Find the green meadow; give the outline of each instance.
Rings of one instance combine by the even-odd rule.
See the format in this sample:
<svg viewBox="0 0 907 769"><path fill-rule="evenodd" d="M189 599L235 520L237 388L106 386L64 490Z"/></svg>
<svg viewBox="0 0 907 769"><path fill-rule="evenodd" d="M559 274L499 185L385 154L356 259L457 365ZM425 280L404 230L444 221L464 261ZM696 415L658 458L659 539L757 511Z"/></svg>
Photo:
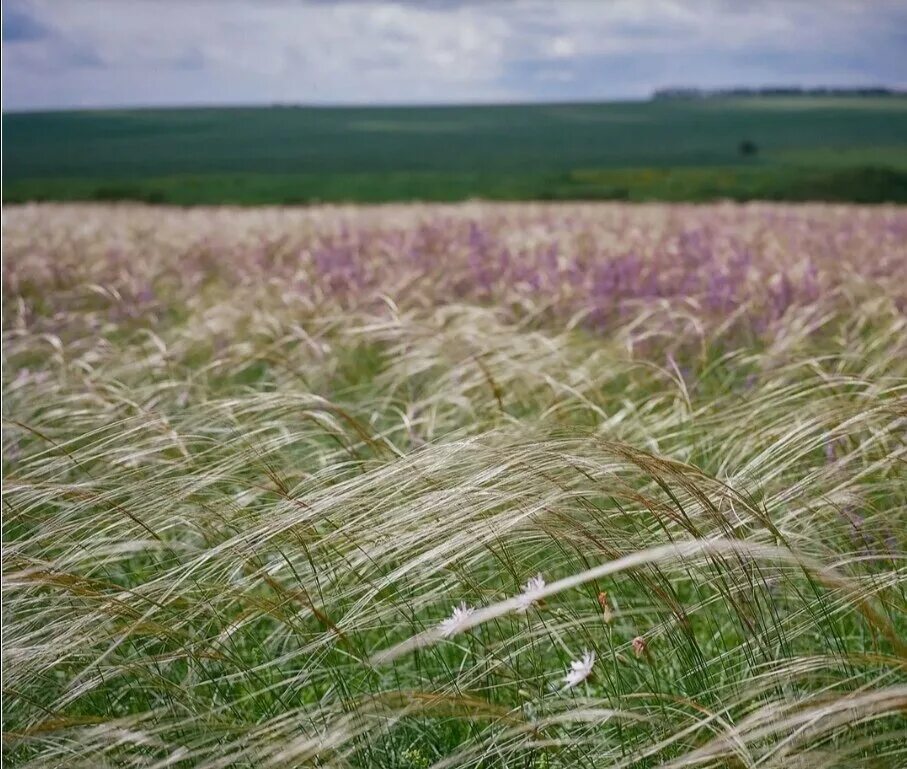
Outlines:
<svg viewBox="0 0 907 769"><path fill-rule="evenodd" d="M452 201L474 198L497 200L752 200L907 201L907 98L787 96L547 105L337 108L308 107L164 109L5 114L4 119L3 199L8 202L43 200L127 200L180 204L286 204L323 202ZM742 153L742 143L754 144L755 152Z"/></svg>

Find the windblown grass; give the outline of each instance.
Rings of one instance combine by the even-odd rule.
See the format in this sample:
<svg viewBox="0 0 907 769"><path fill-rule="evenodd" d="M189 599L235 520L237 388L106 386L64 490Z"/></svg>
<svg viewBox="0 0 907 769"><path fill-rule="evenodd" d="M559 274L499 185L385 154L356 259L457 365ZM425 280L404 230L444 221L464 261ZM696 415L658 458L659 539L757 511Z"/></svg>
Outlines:
<svg viewBox="0 0 907 769"><path fill-rule="evenodd" d="M466 206L249 212L43 207L5 211L3 426L3 724L5 765L25 767L799 767L902 767L907 761L907 354L905 214L901 209ZM585 654L595 662L567 689L566 671Z"/></svg>

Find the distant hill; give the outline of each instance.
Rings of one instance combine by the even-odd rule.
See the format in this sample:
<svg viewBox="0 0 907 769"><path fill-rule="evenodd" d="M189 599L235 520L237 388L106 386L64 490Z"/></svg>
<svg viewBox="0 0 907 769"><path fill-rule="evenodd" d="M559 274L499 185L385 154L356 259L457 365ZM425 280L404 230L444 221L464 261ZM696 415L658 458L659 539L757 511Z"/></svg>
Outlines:
<svg viewBox="0 0 907 769"><path fill-rule="evenodd" d="M648 102L441 107L216 108L85 111L6 114L3 118L3 201L136 199L174 204L227 203L305 203L319 201L375 202L396 200L535 199L706 200L721 198L815 199L907 202L907 97L887 92L771 89L710 94L708 98L670 98L673 89Z"/></svg>

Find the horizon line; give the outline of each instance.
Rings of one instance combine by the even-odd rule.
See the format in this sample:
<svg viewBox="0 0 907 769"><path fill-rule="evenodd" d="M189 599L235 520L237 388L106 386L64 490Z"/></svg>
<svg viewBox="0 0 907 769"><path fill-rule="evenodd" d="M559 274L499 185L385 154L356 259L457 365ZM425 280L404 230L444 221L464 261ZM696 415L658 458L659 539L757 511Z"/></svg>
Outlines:
<svg viewBox="0 0 907 769"><path fill-rule="evenodd" d="M91 112L205 110L288 109L428 109L567 106L640 103L656 101L694 101L698 99L748 97L805 97L838 96L844 98L907 97L907 87L867 85L855 87L819 86L815 87L779 86L708 88L678 86L659 88L644 96L603 97L533 100L490 100L435 102L416 101L382 102L325 101L321 102L289 101L252 102L172 103L43 106L22 108L2 106L2 113L11 115ZM866 91L877 91L877 93L860 93ZM773 90L781 93L767 93Z"/></svg>

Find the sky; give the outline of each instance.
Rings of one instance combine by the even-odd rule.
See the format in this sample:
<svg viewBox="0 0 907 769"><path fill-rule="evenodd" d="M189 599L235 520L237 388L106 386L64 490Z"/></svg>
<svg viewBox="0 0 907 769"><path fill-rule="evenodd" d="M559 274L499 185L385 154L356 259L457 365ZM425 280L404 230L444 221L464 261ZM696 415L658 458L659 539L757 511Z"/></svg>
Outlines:
<svg viewBox="0 0 907 769"><path fill-rule="evenodd" d="M890 0L3 0L3 108L7 110L168 105L271 104L413 104L569 101L645 98L656 88L681 86L714 87L781 85L907 87L907 1Z"/></svg>

